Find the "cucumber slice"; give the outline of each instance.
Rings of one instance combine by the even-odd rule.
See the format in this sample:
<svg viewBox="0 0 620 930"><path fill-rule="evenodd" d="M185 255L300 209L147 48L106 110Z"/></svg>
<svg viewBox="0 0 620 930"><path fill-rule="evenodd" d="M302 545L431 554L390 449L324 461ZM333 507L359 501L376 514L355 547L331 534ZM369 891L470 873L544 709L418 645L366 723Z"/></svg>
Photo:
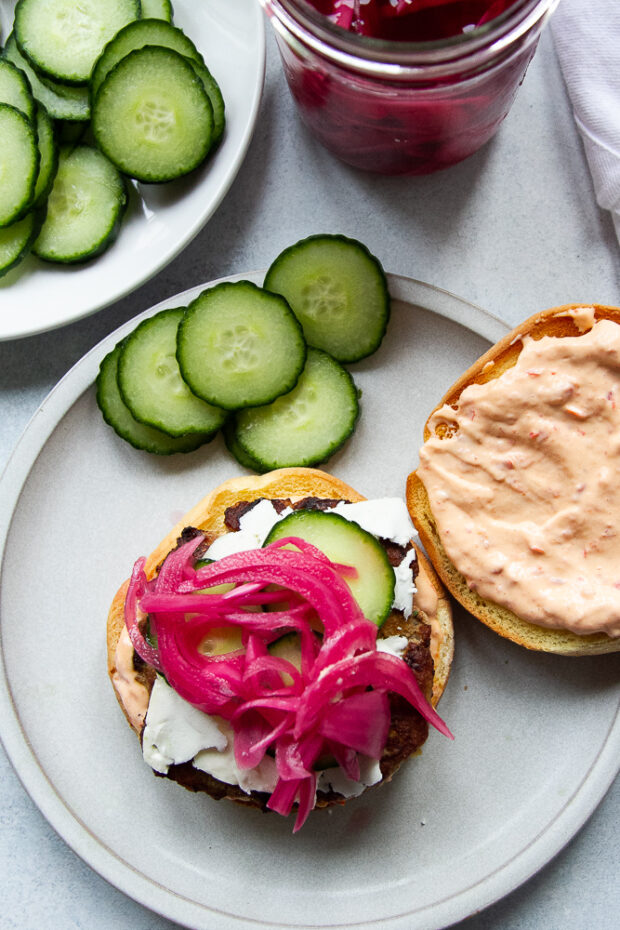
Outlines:
<svg viewBox="0 0 620 930"><path fill-rule="evenodd" d="M62 99L68 101L73 106L86 109L90 107L90 100L89 96L88 85L72 85L58 81L46 76L42 75L40 77L42 83Z"/></svg>
<svg viewBox="0 0 620 930"><path fill-rule="evenodd" d="M211 146L213 131L213 110L202 83L187 59L171 49L153 46L147 46L129 53L112 69L99 88L92 110L92 127L95 139L100 148L121 171L141 181L160 182L179 177L195 169L205 158Z"/></svg>
<svg viewBox="0 0 620 930"><path fill-rule="evenodd" d="M175 436L191 433L215 433L224 423L226 412L210 405L192 394L181 377L176 357L176 344L178 327L186 308L175 308L163 311L140 323L124 343L119 362L118 381L122 398L136 420Z"/></svg>
<svg viewBox="0 0 620 930"><path fill-rule="evenodd" d="M20 110L30 120L34 120L35 105L28 80L24 73L12 62L3 57L0 61L0 102L9 104Z"/></svg>
<svg viewBox="0 0 620 930"><path fill-rule="evenodd" d="M264 285L267 289L283 295L300 321L308 344L324 350L343 363L354 362L369 355L377 349L385 333L389 317L390 302L386 278L381 265L362 243L342 236L318 235L300 241L283 251L273 262L266 275Z"/></svg>
<svg viewBox="0 0 620 930"><path fill-rule="evenodd" d="M202 82L212 106L214 119L212 146L216 144L222 136L225 124L225 105L219 86L193 43L180 29L161 19L152 18L135 21L122 29L108 44L97 61L90 82L90 101L94 101L101 85L109 72L125 57L131 52L147 45L160 46L170 48L190 59L195 70Z"/></svg>
<svg viewBox="0 0 620 930"><path fill-rule="evenodd" d="M193 392L210 403L225 409L232 409L268 403L293 388L304 366L306 347L300 326L284 299L267 292L246 280L233 283L223 283L202 292L189 306L179 328L177 354L182 376Z"/></svg>
<svg viewBox="0 0 620 930"><path fill-rule="evenodd" d="M200 78L212 106L214 122L212 141L212 148L214 148L220 140L223 134L225 126L225 103L219 85L205 64L203 60L196 60L192 58L191 61L194 69Z"/></svg>
<svg viewBox="0 0 620 930"><path fill-rule="evenodd" d="M42 259L53 262L72 263L84 261L104 251L117 235L127 200L126 185L116 169L100 151L85 145L75 147L65 146L61 148L57 171L48 200L47 216L32 251Z"/></svg>
<svg viewBox="0 0 620 930"><path fill-rule="evenodd" d="M120 437L138 449L161 455L167 455L180 452L187 453L193 451L213 437L195 434L179 437L171 437L160 431L144 425L134 419L122 399L117 383L118 360L122 347L122 341L102 360L96 383L96 399L104 419Z"/></svg>
<svg viewBox="0 0 620 930"><path fill-rule="evenodd" d="M37 214L32 212L11 225L0 228L0 277L6 274L9 270L17 265L28 253L38 231L40 223L37 219Z"/></svg>
<svg viewBox="0 0 620 930"><path fill-rule="evenodd" d="M151 18L159 19L171 23L173 16L173 8L170 0L141 0L142 16L144 19Z"/></svg>
<svg viewBox="0 0 620 930"><path fill-rule="evenodd" d="M90 110L88 94L85 89L76 97L64 96L42 81L19 50L13 32L7 39L2 55L6 59L12 62L24 72L30 84L34 97L44 105L51 118L61 120L87 121L90 117Z"/></svg>
<svg viewBox="0 0 620 930"><path fill-rule="evenodd" d="M299 671L301 671L301 640L298 633L292 632L284 635L270 644L267 648L268 653L274 657L283 659L289 662ZM293 684L293 677L284 671L282 674L282 682L284 686L289 686Z"/></svg>
<svg viewBox="0 0 620 930"><path fill-rule="evenodd" d="M58 120L56 124L57 128L59 144L76 145L82 142L87 142L86 138L89 126L88 121Z"/></svg>
<svg viewBox="0 0 620 930"><path fill-rule="evenodd" d="M235 439L241 450L255 462L261 472L288 466L312 466L323 462L342 446L354 430L359 413L358 395L352 377L338 362L320 350L308 349L307 363L295 388L269 405L240 411L236 414L234 428Z"/></svg>
<svg viewBox="0 0 620 930"><path fill-rule="evenodd" d="M201 57L194 44L180 29L160 19L141 19L130 23L118 32L104 48L95 65L89 82L91 99L94 100L106 76L118 63L130 53L147 45L168 47L182 55L200 62Z"/></svg>
<svg viewBox="0 0 620 930"><path fill-rule="evenodd" d="M19 110L8 104L0 103L0 227L12 224L28 211L32 203L39 165L39 153L35 128L30 120Z"/></svg>
<svg viewBox="0 0 620 930"><path fill-rule="evenodd" d="M395 575L385 550L377 539L358 525L335 513L317 511L297 510L276 524L265 541L265 546L272 542L294 536L301 538L317 547L334 562L353 566L357 571L357 576L344 578L365 617L380 627L390 613L394 599Z"/></svg>
<svg viewBox="0 0 620 930"><path fill-rule="evenodd" d="M35 206L41 205L46 199L51 189L58 165L58 154L59 150L57 142L53 123L42 104L38 103L36 110L36 120L38 144L40 159L39 170L34 192L34 202Z"/></svg>
<svg viewBox="0 0 620 930"><path fill-rule="evenodd" d="M232 418L225 423L223 431L225 444L228 450L241 466L253 472L258 472L262 471L260 463L255 460L243 450L236 439L235 426L235 420Z"/></svg>
<svg viewBox="0 0 620 930"><path fill-rule="evenodd" d="M224 655L239 650L243 648L242 635L242 630L238 627L215 627L210 629L198 647L200 652L204 655L215 656Z"/></svg>
<svg viewBox="0 0 620 930"><path fill-rule="evenodd" d="M84 84L88 82L94 64L107 42L127 23L140 17L141 10L139 0L33 0L19 0L15 8L14 29L18 46L36 70L68 84Z"/></svg>

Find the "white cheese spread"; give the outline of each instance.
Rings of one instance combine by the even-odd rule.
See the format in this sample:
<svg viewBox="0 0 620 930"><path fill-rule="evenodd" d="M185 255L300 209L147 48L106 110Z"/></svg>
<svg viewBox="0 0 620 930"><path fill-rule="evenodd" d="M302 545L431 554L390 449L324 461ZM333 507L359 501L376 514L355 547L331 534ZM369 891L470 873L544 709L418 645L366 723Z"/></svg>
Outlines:
<svg viewBox="0 0 620 930"><path fill-rule="evenodd" d="M355 522L365 530L375 536L390 540L404 547L416 533L404 501L399 498L383 498L374 500L369 500L353 503L346 503L340 502L334 507L334 511L347 519Z"/></svg>
<svg viewBox="0 0 620 930"><path fill-rule="evenodd" d="M163 774L167 773L170 765L186 762L193 759L201 750L212 748L222 752L228 747L228 737L221 728L222 721L199 710L179 696L162 678L158 676L151 692L143 738L143 757L152 768Z"/></svg>
<svg viewBox="0 0 620 930"><path fill-rule="evenodd" d="M393 635L393 636L377 639L376 645L377 651L389 653L394 655L399 658L402 658L409 641L406 636Z"/></svg>
<svg viewBox="0 0 620 930"><path fill-rule="evenodd" d="M259 548L261 548L274 525L293 511L287 507L279 514L269 499L262 499L241 517L239 523L240 529L236 532L226 533L216 538L206 552L204 557L216 560L228 555Z"/></svg>
<svg viewBox="0 0 620 930"><path fill-rule="evenodd" d="M415 549L411 549L400 563L394 568L395 578L395 588L393 606L395 609L400 610L404 613L405 617L409 617L412 610L413 596L416 592L416 586L413 580L412 565L416 557Z"/></svg>
<svg viewBox="0 0 620 930"><path fill-rule="evenodd" d="M317 790L327 791L331 790L347 798L356 797L362 794L366 787L379 783L382 778L379 761L365 756L359 756L360 772L360 778L359 782L349 779L340 767L333 767L321 771L317 783Z"/></svg>

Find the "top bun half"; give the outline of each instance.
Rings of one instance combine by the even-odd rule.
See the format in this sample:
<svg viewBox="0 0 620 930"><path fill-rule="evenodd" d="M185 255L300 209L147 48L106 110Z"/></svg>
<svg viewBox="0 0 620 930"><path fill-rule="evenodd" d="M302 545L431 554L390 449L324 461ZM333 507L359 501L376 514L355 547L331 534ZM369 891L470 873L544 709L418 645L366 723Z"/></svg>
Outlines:
<svg viewBox="0 0 620 930"><path fill-rule="evenodd" d="M581 634L560 627L552 628L527 621L504 606L478 594L446 552L426 488L417 470L409 475L407 483L407 504L416 529L436 571L452 595L474 616L502 636L529 649L571 656L591 655L620 651L620 637L613 637L601 632ZM602 305L568 304L535 314L511 331L468 368L446 393L429 415L424 430L424 442L433 437L431 422L434 414L446 405L457 409L463 391L471 385L481 385L498 378L515 365L524 347L524 342L549 336L558 338L577 337L590 330L594 323L604 319L620 324L620 308ZM619 526L618 559L620 564L620 530ZM437 436L443 435L438 428Z"/></svg>

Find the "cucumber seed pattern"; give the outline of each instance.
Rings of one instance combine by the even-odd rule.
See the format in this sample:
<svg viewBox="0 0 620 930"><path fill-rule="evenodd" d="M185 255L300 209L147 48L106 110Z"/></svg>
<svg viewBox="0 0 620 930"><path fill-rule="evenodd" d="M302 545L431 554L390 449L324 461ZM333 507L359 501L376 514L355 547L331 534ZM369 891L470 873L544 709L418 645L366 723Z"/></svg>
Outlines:
<svg viewBox="0 0 620 930"><path fill-rule="evenodd" d="M68 219L76 219L90 207L90 198L87 197L84 190L79 188L74 183L66 183L60 175L57 182L54 186L49 196L48 204L51 212L56 214L65 216Z"/></svg>
<svg viewBox="0 0 620 930"><path fill-rule="evenodd" d="M141 135L145 141L156 143L164 142L168 138L175 128L176 122L174 109L167 106L154 99L147 99L142 101L135 114L135 123L136 129Z"/></svg>
<svg viewBox="0 0 620 930"><path fill-rule="evenodd" d="M345 316L347 309L346 293L342 286L332 278L322 274L301 290L301 310L306 316L314 321L323 321L336 319Z"/></svg>
<svg viewBox="0 0 620 930"><path fill-rule="evenodd" d="M171 352L161 356L155 370L159 380L164 386L166 390L176 397L191 397L191 392L185 382L181 377L178 366L175 353Z"/></svg>
<svg viewBox="0 0 620 930"><path fill-rule="evenodd" d="M94 15L93 5L79 2L69 6L60 6L54 16L51 22L51 30L54 40L71 46L78 55L85 49L90 49L94 43L103 45L105 41L105 33L104 24Z"/></svg>
<svg viewBox="0 0 620 930"><path fill-rule="evenodd" d="M254 370L260 363L260 357L256 349L256 334L246 325L238 324L221 332L217 340L217 347L221 354L221 363L223 368L240 373Z"/></svg>
<svg viewBox="0 0 620 930"><path fill-rule="evenodd" d="M284 426L302 429L311 423L316 414L317 392L313 385L306 385L305 390L297 396L289 399L285 397L277 399L274 403L274 416L279 418ZM276 409L278 405L282 405L280 412Z"/></svg>

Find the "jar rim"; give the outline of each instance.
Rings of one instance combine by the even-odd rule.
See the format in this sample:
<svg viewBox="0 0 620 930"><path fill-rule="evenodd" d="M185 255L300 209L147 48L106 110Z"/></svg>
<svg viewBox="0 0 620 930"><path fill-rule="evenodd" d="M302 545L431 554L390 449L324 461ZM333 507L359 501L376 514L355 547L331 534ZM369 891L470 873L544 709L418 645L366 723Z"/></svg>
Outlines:
<svg viewBox="0 0 620 930"><path fill-rule="evenodd" d="M420 42L394 41L369 37L350 32L335 25L306 0L260 0L275 21L276 28L284 29L325 57L361 71L391 73L395 78L409 72L435 65L440 67L454 61L476 57L489 59L501 54L533 30L539 31L560 0L515 0L508 9L494 19L463 34L444 39Z"/></svg>

